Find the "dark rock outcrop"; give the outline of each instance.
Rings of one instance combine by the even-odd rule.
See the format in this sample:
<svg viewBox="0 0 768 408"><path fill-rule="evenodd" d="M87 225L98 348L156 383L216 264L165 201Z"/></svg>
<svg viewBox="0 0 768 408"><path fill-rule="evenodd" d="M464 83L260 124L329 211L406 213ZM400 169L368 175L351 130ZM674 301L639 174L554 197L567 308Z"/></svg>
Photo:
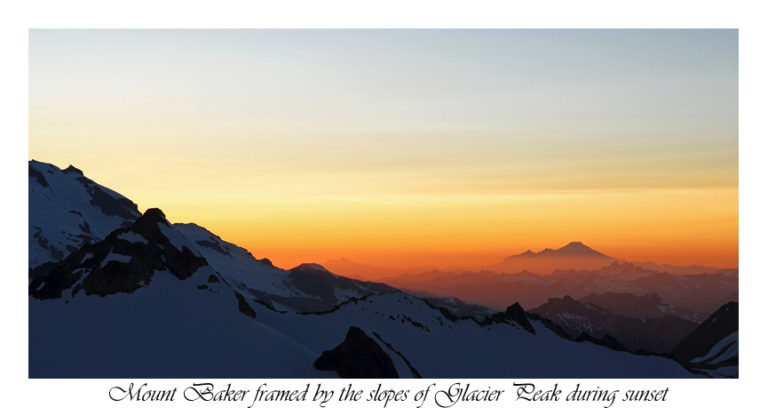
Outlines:
<svg viewBox="0 0 768 408"><path fill-rule="evenodd" d="M251 318L256 318L256 313L241 294L235 291L234 293L238 301L238 308L240 312Z"/></svg>
<svg viewBox="0 0 768 408"><path fill-rule="evenodd" d="M46 179L43 174L34 168L30 165L31 166L28 166L29 177L30 177L34 178L37 182L39 184L43 187L48 187L49 185Z"/></svg>
<svg viewBox="0 0 768 408"><path fill-rule="evenodd" d="M696 328L676 346L669 353L679 361L686 362L698 357L703 356L714 346L723 339L732 333L738 330L738 303L734 302L729 302L721 307L700 325Z"/></svg>
<svg viewBox="0 0 768 408"><path fill-rule="evenodd" d="M513 321L529 332L535 334L535 330L534 328L528 319L526 313L520 305L517 302L507 308L505 312L496 313L489 317L485 324L490 322L497 323L501 323L509 321Z"/></svg>
<svg viewBox="0 0 768 408"><path fill-rule="evenodd" d="M160 229L160 225L170 225L160 209L149 209L128 228L119 228L108 235L104 240L84 246L57 263L45 264L30 272L30 295L39 299L60 298L65 290L72 288L82 278L78 291L81 287L86 295L106 296L117 293L130 293L148 284L157 271L167 271L180 280L188 279L200 266L208 265L205 258L195 255L186 245L180 250L175 247ZM147 242L130 242L119 237L125 233L134 233L139 235ZM122 261L108 259L111 254Z"/></svg>
<svg viewBox="0 0 768 408"><path fill-rule="evenodd" d="M79 169L73 166L74 165L70 165L65 169L62 171L67 174L69 173L73 173L81 175L81 176L84 175L82 171L82 170Z"/></svg>
<svg viewBox="0 0 768 408"><path fill-rule="evenodd" d="M587 341L596 344L604 346L617 351L630 351L615 338L608 334L605 335L601 338L595 338L585 333L581 333L581 335L575 341Z"/></svg>
<svg viewBox="0 0 768 408"><path fill-rule="evenodd" d="M344 341L332 350L324 351L320 357L314 362L314 367L319 370L336 371L341 378L399 378L392 360L386 352L360 328L351 325Z"/></svg>

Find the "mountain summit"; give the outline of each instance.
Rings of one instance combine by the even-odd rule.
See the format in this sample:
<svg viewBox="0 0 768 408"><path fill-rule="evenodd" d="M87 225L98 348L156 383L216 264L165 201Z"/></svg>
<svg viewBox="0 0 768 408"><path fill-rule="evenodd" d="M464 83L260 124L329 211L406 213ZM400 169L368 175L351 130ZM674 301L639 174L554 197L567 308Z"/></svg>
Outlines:
<svg viewBox="0 0 768 408"><path fill-rule="evenodd" d="M554 250L550 248L547 248L539 252L532 252L530 249L522 253L508 257L507 259L514 259L522 257L590 257L611 258L585 245L582 242L574 241L558 249Z"/></svg>
<svg viewBox="0 0 768 408"><path fill-rule="evenodd" d="M518 273L522 271L527 271L539 274L549 274L560 269L587 270L594 270L602 268L618 260L591 248L581 242L573 241L564 246L557 249L547 248L535 253L530 249L524 252L504 258L500 263L484 266L485 270L503 273Z"/></svg>

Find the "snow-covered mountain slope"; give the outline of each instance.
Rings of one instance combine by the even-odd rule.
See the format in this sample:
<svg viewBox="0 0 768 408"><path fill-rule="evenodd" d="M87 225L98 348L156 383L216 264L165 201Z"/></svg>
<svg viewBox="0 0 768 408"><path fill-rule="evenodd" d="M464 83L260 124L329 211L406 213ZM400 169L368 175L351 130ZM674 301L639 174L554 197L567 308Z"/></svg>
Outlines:
<svg viewBox="0 0 768 408"><path fill-rule="evenodd" d="M102 238L75 248L58 262L43 264L30 271L29 302L29 377L317 377L345 375L347 367L358 373L361 355L380 362L388 370L390 360L398 377L687 377L696 375L672 359L616 351L590 342L565 340L539 321L529 322L523 309L516 304L485 319L462 318L447 309L383 285L339 277L317 265L305 264L288 271L273 267L267 260L257 260L244 250L195 225L170 225L161 210L151 208L133 222L125 222ZM330 367L317 363L325 351L352 350L333 354ZM77 203L90 209L91 202L84 199ZM58 179L45 179L50 188ZM57 194L48 197L55 204Z"/></svg>
<svg viewBox="0 0 768 408"><path fill-rule="evenodd" d="M334 374L314 369L312 363L319 356L293 339L239 312L239 302L232 289L221 283L209 283L210 267L202 267L186 280L180 280L167 271L155 271L150 283L131 293L118 293L102 297L78 292L73 298L67 293L63 298L43 300L29 297L29 376L36 378L113 378L118 377L159 378L302 377L326 377Z"/></svg>
<svg viewBox="0 0 768 408"><path fill-rule="evenodd" d="M30 233L29 237L30 269L47 262L59 261L87 244L104 239L115 229L130 226L140 215L135 204L123 196L84 177L81 171L71 166L63 171L51 164L29 161ZM257 260L247 250L222 240L218 236L195 224L169 224L165 221L162 225L173 242L182 243L196 255L205 258L212 268L246 292L277 310L307 311L328 309L348 298L395 290L387 285L354 280L337 276L318 265L302 265L289 271L276 268L266 259ZM146 240L141 235L133 232L125 235L118 247L126 247L126 242ZM89 268L94 268L96 260L80 260ZM30 277L49 269L48 267L33 270ZM141 249L136 249L132 255L140 255Z"/></svg>
<svg viewBox="0 0 768 408"><path fill-rule="evenodd" d="M328 376L332 374L315 370L311 365L317 355L283 334L252 320L253 310L249 303L258 304L241 282L231 281L215 270L199 252L195 242L168 223L160 209L150 209L130 226L113 231L104 240L83 246L58 263L45 264L35 270L30 286L30 375L36 377L173 377L186 376L209 377L253 376L254 371L265 376ZM258 361L240 357L256 354ZM260 365L267 367L264 371L253 370ZM261 348L264 353L254 353L254 348ZM224 358L217 357L217 350L224 354ZM211 357L201 362L202 355Z"/></svg>
<svg viewBox="0 0 768 408"><path fill-rule="evenodd" d="M166 271L181 280L188 278L204 265L211 275L216 271L207 266L208 262L194 248L193 244L168 223L160 209L150 209L130 226L114 230L104 240L85 245L72 253L60 262L45 264L33 270L30 286L30 294L38 299L72 298L82 290L85 295L105 296L118 293L131 293L150 284L158 271Z"/></svg>
<svg viewBox="0 0 768 408"><path fill-rule="evenodd" d="M738 331L735 331L718 342L703 356L694 359L690 361L690 365L713 377L719 377L734 378L738 377L738 358L739 354L738 339Z"/></svg>
<svg viewBox="0 0 768 408"><path fill-rule="evenodd" d="M237 287L270 307L280 311L309 311L326 310L352 297L360 297L373 293L389 292L395 290L388 285L351 279L332 274L320 265L312 264L303 264L288 271L275 267L266 259L257 260L245 249L224 241L204 228L193 224L174 224L173 226L192 243L194 249L204 257L214 269Z"/></svg>
<svg viewBox="0 0 768 408"><path fill-rule="evenodd" d="M50 164L33 161L29 161L29 265L33 268L45 262L58 261L84 244L102 239L115 229L129 224L140 216L136 205L125 197L86 178L81 171L71 166L64 170Z"/></svg>
<svg viewBox="0 0 768 408"><path fill-rule="evenodd" d="M153 276L133 291L120 291L102 296L82 290L64 289L60 297L46 298L45 286L54 281L34 282L30 299L30 377L309 377L333 375L334 371L317 371L312 364L323 352L334 349L343 342L351 326L356 326L372 336L393 361L400 376L451 377L685 377L693 375L673 360L614 351L592 343L568 341L556 335L539 322L532 322L533 333L517 322L502 315L483 324L470 319L455 319L421 299L398 292L370 295L362 299L353 298L327 311L298 313L275 311L234 284L218 276L210 265L198 265L190 274L173 272L167 254L178 250L169 239L145 237ZM133 232L146 236L135 230L117 231L104 241L70 256L63 264L90 253L99 252L88 259L128 271L142 261L134 256L125 264L119 241ZM183 250L188 264L196 265L197 254ZM166 264L154 264L158 256ZM92 270L85 277L100 273Z"/></svg>
<svg viewBox="0 0 768 408"><path fill-rule="evenodd" d="M307 347L317 351L331 349L342 340L348 325L354 325L379 334L381 338L409 360L413 367L424 377L652 377L686 377L692 374L666 358L633 355L625 352L619 352L588 342L576 342L563 339L538 322L532 322L534 334L512 320L502 320L480 324L471 319L450 320L447 316L420 299L400 293L372 295L363 301L347 303L332 313L320 315L308 322L300 316L288 316L273 320L273 315L264 315L271 325L295 338L304 336L300 333L308 329L316 331L323 327L328 329L308 340Z"/></svg>
<svg viewBox="0 0 768 408"><path fill-rule="evenodd" d="M670 353L681 362L690 368L714 377L738 377L738 302L729 302L721 307L678 344Z"/></svg>
<svg viewBox="0 0 768 408"><path fill-rule="evenodd" d="M277 311L307 311L327 310L348 299L383 292L392 292L393 288L382 284L358 281L334 275L318 265L306 264L288 271L273 267L268 260L257 260L246 250L224 241L203 228L192 224L170 224L160 209L150 209L130 226L117 229L101 241L83 246L58 263L46 264L33 270L30 287L32 296L44 299L63 297L66 290L71 290L70 297L83 289L86 295L95 294L101 296L121 292L129 293L149 283L157 270L165 265L172 274L182 279L193 274L197 267L206 266L210 270L211 278L226 281L243 294Z"/></svg>
<svg viewBox="0 0 768 408"><path fill-rule="evenodd" d="M333 375L334 371L317 371L312 364L326 351L337 348L353 325L362 329L389 356L401 376L450 377L683 377L693 375L674 360L615 351L592 343L564 340L538 322L529 322L517 305L482 322L459 318L416 297L399 292L367 295L363 298L352 298L325 311L305 312L280 311L252 294L244 282L226 278L194 248L194 242L168 223L160 210L150 209L131 226L113 231L106 239L85 246L49 268L44 267L30 285L30 377L308 377Z"/></svg>
<svg viewBox="0 0 768 408"><path fill-rule="evenodd" d="M402 294L374 295L365 300L348 303L333 312L322 314L277 313L260 304L250 303L254 317L239 311L236 297L225 287L212 291L196 289L206 281L197 275L182 283L167 273L159 274L149 287L132 294L116 294L104 298L80 295L68 301L30 299L30 377L313 377L333 374L313 371L312 362L325 351L334 349L343 341L350 326L361 327L384 344L394 361L406 360L423 377L686 377L693 375L673 360L614 351L592 343L567 341L555 335L538 322L533 322L537 334L532 334L509 322L481 326L470 320L451 321L419 300ZM414 376L402 362L397 376Z"/></svg>
<svg viewBox="0 0 768 408"><path fill-rule="evenodd" d="M483 321L493 315L496 311L477 305L466 303L456 298L448 297L437 297L415 293L410 294L423 299L435 306L446 310L458 317L467 317L472 318L478 321Z"/></svg>

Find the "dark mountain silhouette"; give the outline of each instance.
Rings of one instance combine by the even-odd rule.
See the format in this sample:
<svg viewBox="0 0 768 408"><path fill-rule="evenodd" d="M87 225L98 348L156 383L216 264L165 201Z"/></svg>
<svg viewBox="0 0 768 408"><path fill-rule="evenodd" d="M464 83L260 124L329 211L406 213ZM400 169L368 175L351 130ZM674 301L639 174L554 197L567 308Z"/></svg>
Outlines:
<svg viewBox="0 0 768 408"><path fill-rule="evenodd" d="M738 302L729 302L721 307L670 351L671 355L690 369L714 377L738 377L739 354L738 349Z"/></svg>
<svg viewBox="0 0 768 408"><path fill-rule="evenodd" d="M539 274L526 271L515 273L497 273L489 271L448 273L431 272L420 274L412 274L384 280L390 285L406 290L437 296L449 296L458 298L464 301L500 310L517 301L527 310L546 303L549 298L560 298L567 295L579 300L592 294L621 293L642 297L654 292L662 301L656 307L666 315L672 315L699 322L725 302L738 300L738 278L727 274L677 275L650 270L627 263L612 262L608 266L590 270L557 270L550 274ZM644 299L626 299L627 306L621 306L617 303L616 307L625 310L646 301L653 303L655 297ZM611 311L609 299L605 297L605 307Z"/></svg>
<svg viewBox="0 0 768 408"><path fill-rule="evenodd" d="M362 281L348 278L336 275L325 269L322 265L306 263L298 266L288 271L287 278L294 287L311 296L319 298L327 304L334 305L346 299L337 297L338 292L355 292L372 293L381 293L394 291L394 288L386 284Z"/></svg>
<svg viewBox="0 0 768 408"><path fill-rule="evenodd" d="M738 302L729 302L716 311L707 319L697 327L676 346L669 353L682 361L689 361L697 357L703 356L715 346L720 341L738 330Z"/></svg>
<svg viewBox="0 0 768 408"><path fill-rule="evenodd" d="M658 318L666 316L675 316L698 323L694 313L682 308L677 308L664 301L660 296L653 292L640 296L627 293L606 292L598 294L593 293L580 299L581 302L588 303L595 305L610 311L615 314L641 319Z"/></svg>
<svg viewBox="0 0 768 408"><path fill-rule="evenodd" d="M713 274L724 274L733 276L737 276L738 272L737 268L723 268L700 265L684 265L684 266L664 264L659 264L649 261L644 262L634 262L635 265L649 269L655 270L661 272L665 272L682 275Z"/></svg>
<svg viewBox="0 0 768 408"><path fill-rule="evenodd" d="M339 258L321 262L322 266L335 273L355 279L372 280L380 280L384 277L388 277L402 275L408 271L393 268L377 267L358 263L346 258Z"/></svg>
<svg viewBox="0 0 768 408"><path fill-rule="evenodd" d="M555 250L547 248L539 252L533 252L530 249L520 254L514 255L507 258L504 260L509 260L521 258L544 257L593 257L613 259L589 247L578 241L575 241Z"/></svg>
<svg viewBox="0 0 768 408"><path fill-rule="evenodd" d="M574 268L579 269L598 269L608 265L616 259L599 252L580 242L575 241L557 249L547 248L538 252L528 250L520 254L509 256L499 263L482 267L486 270L505 273L516 273L524 271L534 272L540 274L548 274L558 269Z"/></svg>
<svg viewBox="0 0 768 408"><path fill-rule="evenodd" d="M566 295L561 299L553 298L543 305L529 311L550 320L559 326L573 338L578 339L584 337L598 339L606 338L615 340L633 352L640 352L665 353L677 344L696 327L696 323L674 316L664 315L653 318L635 318L619 315L589 302L576 300Z"/></svg>
<svg viewBox="0 0 768 408"><path fill-rule="evenodd" d="M336 371L341 378L395 378L399 377L392 360L377 343L358 327L353 326L349 329L343 342L333 349L324 352L314 363L314 367L320 370L329 370Z"/></svg>
<svg viewBox="0 0 768 408"><path fill-rule="evenodd" d="M527 314L517 302L510 306L502 313L497 313L491 316L486 320L486 324L493 322L498 323L507 321L511 321L515 322L528 331L535 334L535 329L527 318Z"/></svg>

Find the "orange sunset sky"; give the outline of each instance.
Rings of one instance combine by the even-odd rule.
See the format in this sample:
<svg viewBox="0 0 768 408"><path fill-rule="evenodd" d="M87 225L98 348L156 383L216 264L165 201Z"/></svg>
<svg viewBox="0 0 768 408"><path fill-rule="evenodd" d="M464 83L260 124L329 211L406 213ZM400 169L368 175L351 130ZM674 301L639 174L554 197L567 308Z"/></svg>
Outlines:
<svg viewBox="0 0 768 408"><path fill-rule="evenodd" d="M82 169L86 176L132 199L141 209L160 207L172 222L193 222L283 268L344 257L360 263L389 267L434 266L445 268L493 264L512 254L580 241L608 255L627 260L734 267L738 266L738 35L732 30L30 30L29 158Z"/></svg>

